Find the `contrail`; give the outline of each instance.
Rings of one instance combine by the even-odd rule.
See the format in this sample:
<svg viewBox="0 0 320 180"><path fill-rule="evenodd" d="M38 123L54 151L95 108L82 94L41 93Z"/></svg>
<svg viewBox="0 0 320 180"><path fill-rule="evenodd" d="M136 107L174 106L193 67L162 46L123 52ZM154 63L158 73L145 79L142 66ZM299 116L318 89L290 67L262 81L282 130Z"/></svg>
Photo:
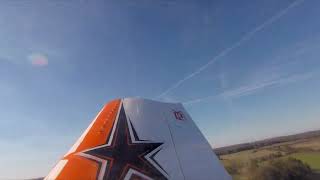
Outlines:
<svg viewBox="0 0 320 180"><path fill-rule="evenodd" d="M206 64L202 66L190 74L186 76L182 79L178 81L169 88L159 95L157 98L161 98L166 95L170 92L178 87L186 81L190 79L209 67L212 64L221 58L225 56L230 53L233 49L237 48L243 44L245 42L249 40L258 32L262 30L266 27L272 24L287 13L288 11L304 2L306 0L296 0L287 7L276 14L266 21L260 25L256 27L251 31L247 33L238 41L231 46L225 49L216 56Z"/></svg>
<svg viewBox="0 0 320 180"><path fill-rule="evenodd" d="M188 101L182 103L185 105L189 105L202 102L207 100L208 99L216 97L222 97L227 98L240 97L246 95L248 95L254 93L259 90L269 87L276 86L293 83L300 81L306 80L312 78L316 75L313 71L308 73L292 75L288 77L280 78L273 80L263 82L255 83L239 87L235 89L228 90L222 93L217 95L213 95Z"/></svg>

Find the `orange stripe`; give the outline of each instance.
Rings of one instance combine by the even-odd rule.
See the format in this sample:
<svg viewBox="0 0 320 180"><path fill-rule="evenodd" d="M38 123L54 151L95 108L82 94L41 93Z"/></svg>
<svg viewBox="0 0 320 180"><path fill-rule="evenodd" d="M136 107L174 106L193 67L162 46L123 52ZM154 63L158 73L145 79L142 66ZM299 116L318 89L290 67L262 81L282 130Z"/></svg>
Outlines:
<svg viewBox="0 0 320 180"><path fill-rule="evenodd" d="M75 154L84 150L98 146L106 143L108 136L112 129L112 126L116 118L119 108L121 101L122 100L118 99L110 102L103 107L103 109L84 138L75 151L62 158L68 160L66 165L57 177L57 178L62 180L67 179L95 179L98 175L98 164L91 160L86 159Z"/></svg>

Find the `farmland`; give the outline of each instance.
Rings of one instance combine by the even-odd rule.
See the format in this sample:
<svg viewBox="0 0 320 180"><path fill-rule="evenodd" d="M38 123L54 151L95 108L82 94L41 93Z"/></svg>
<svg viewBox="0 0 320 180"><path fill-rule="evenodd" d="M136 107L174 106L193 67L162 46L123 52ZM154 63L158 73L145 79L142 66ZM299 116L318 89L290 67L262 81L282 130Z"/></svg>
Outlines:
<svg viewBox="0 0 320 180"><path fill-rule="evenodd" d="M273 164L280 162L285 164L289 159L302 165L312 170L309 172L311 179L318 179L320 175L320 135L316 133L312 132L312 135L301 134L303 136L295 135L293 139L291 135L286 141L286 137L281 137L281 141L276 139L262 141L248 144L232 146L237 148L232 148L228 147L225 149L218 149L219 158L227 170L233 177L236 180L245 180L254 179L253 176L264 168L269 167Z"/></svg>
<svg viewBox="0 0 320 180"><path fill-rule="evenodd" d="M297 153L290 155L292 157L300 160L307 164L313 169L320 172L320 152L311 152L307 153L309 152L305 153Z"/></svg>

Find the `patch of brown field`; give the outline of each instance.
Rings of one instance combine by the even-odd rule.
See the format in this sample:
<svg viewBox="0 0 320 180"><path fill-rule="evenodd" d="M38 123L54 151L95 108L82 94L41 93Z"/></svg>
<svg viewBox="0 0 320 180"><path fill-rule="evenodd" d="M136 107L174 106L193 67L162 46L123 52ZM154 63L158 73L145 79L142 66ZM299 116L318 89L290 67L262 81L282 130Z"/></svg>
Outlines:
<svg viewBox="0 0 320 180"><path fill-rule="evenodd" d="M307 140L303 142L292 145L293 148L306 148L311 149L315 151L320 151L320 137L314 137L316 138L312 138Z"/></svg>

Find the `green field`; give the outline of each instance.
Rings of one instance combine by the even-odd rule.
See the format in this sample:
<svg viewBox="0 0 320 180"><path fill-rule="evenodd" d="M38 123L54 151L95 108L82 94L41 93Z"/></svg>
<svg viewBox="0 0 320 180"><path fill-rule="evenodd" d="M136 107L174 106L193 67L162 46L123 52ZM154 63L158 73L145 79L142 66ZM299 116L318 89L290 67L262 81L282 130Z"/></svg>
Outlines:
<svg viewBox="0 0 320 180"><path fill-rule="evenodd" d="M293 158L299 160L311 168L312 171L318 175L319 175L320 171L320 137L316 137L314 138L306 139L283 143L275 144L254 149L242 151L235 153L218 156L229 173L233 176L233 179L238 180L245 180L252 179L253 174L260 169L269 165L270 167L270 163L279 160L285 160L289 158Z"/></svg>
<svg viewBox="0 0 320 180"><path fill-rule="evenodd" d="M320 152L311 152L307 153L297 153L290 155L290 156L300 160L309 165L312 169L316 171L320 171Z"/></svg>

